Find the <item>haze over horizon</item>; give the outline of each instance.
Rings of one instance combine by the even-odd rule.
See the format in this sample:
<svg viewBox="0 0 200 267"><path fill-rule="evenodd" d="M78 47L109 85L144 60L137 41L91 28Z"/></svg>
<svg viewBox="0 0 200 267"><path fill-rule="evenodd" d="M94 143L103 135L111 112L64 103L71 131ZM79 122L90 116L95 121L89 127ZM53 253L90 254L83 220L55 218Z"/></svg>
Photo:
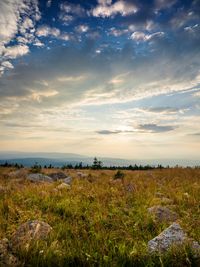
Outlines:
<svg viewBox="0 0 200 267"><path fill-rule="evenodd" d="M129 159L179 159L198 160L200 155L200 16L200 1L160 0L107 0L89 1L77 0L71 1L39 0L1 0L0 5L0 92L0 151L49 152L75 153L80 155L111 157Z"/></svg>

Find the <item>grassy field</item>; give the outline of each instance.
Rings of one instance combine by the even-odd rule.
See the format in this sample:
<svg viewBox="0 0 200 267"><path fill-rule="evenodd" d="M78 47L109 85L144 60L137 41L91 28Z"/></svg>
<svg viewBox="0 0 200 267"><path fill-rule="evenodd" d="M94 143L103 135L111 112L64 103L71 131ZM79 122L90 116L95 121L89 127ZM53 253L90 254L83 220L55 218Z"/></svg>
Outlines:
<svg viewBox="0 0 200 267"><path fill-rule="evenodd" d="M0 185L7 188L6 192L0 194L0 238L10 238L19 226L28 220L43 220L52 226L53 230L48 240L37 242L26 251L18 252L17 256L25 266L151 266L200 266L189 250L185 248L171 251L163 255L149 255L147 249L147 243L171 224L169 222L159 223L154 220L147 211L149 207L160 204L165 205L160 198L156 197L156 193L162 193L171 200L170 209L178 213L178 221L190 238L200 241L200 169L170 169L147 171L125 171L125 178L121 180L113 180L116 171L88 170L83 172L89 174L88 178L78 178L75 170L65 170L65 173L69 174L74 178L70 190L59 190L55 189L59 182L40 184L32 183L24 179L14 179L7 175L14 169L0 168ZM46 174L53 170L41 170Z"/></svg>

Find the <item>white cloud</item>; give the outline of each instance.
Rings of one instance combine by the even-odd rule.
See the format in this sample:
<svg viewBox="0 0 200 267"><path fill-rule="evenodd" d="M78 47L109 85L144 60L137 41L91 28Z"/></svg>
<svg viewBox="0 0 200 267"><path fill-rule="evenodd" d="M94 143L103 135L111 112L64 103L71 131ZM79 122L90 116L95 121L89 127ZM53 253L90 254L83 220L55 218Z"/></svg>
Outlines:
<svg viewBox="0 0 200 267"><path fill-rule="evenodd" d="M64 40L65 41L69 41L71 37L70 36L68 33L61 33L61 31L57 28L52 28L46 25L42 25L44 26L39 27L36 32L36 35L39 37L45 37L49 36L54 37L58 39Z"/></svg>
<svg viewBox="0 0 200 267"><path fill-rule="evenodd" d="M74 19L75 18L71 15L61 13L59 16L59 18L62 22L63 20L63 24L66 25L70 24Z"/></svg>
<svg viewBox="0 0 200 267"><path fill-rule="evenodd" d="M6 68L13 69L14 68L12 64L8 61L4 61L4 63L3 61L1 65Z"/></svg>
<svg viewBox="0 0 200 267"><path fill-rule="evenodd" d="M152 40L154 38L158 37L162 37L164 36L164 32L156 32L151 34L147 34L143 32L139 31L134 31L136 32L132 33L130 38L135 41L139 42L143 42Z"/></svg>
<svg viewBox="0 0 200 267"><path fill-rule="evenodd" d="M42 25L44 26L41 26L37 29L36 34L39 37L46 37L50 35L50 36L57 37L60 35L60 30L56 28L52 28L46 25Z"/></svg>
<svg viewBox="0 0 200 267"><path fill-rule="evenodd" d="M84 33L88 31L89 29L90 28L86 25L80 25L76 27L76 31L80 33Z"/></svg>
<svg viewBox="0 0 200 267"><path fill-rule="evenodd" d="M60 9L62 13L73 14L79 16L81 16L85 14L85 9L78 4L73 4L68 2L64 2L66 3L62 3L60 6Z"/></svg>
<svg viewBox="0 0 200 267"><path fill-rule="evenodd" d="M12 59L14 59L21 56L26 55L29 51L29 47L26 45L20 45L22 44L18 45L12 46L6 48L4 54L5 57Z"/></svg>
<svg viewBox="0 0 200 267"><path fill-rule="evenodd" d="M11 0L7 1L3 0L4 1L0 1L0 26L1 24L0 31L0 57L5 61L7 57L13 59L17 57L23 56L29 52L29 48L26 44L31 43L34 39L33 32L34 34L34 28L36 21L40 19L41 15L38 6L38 0ZM12 46L8 45L14 39L19 43ZM2 67L1 72L2 74Z"/></svg>
<svg viewBox="0 0 200 267"><path fill-rule="evenodd" d="M39 39L35 39L35 43L34 41L33 45L39 47L43 47L44 46L44 42L43 44Z"/></svg>
<svg viewBox="0 0 200 267"><path fill-rule="evenodd" d="M113 17L118 14L125 16L135 13L139 10L138 9L135 4L131 3L127 3L126 1L120 0L112 4L112 1L100 0L98 5L92 10L92 15L96 17L104 17L102 18L109 17Z"/></svg>
<svg viewBox="0 0 200 267"><path fill-rule="evenodd" d="M123 35L129 32L129 30L127 29L117 29L114 27L112 27L109 31L109 35L114 35L112 36L118 37Z"/></svg>

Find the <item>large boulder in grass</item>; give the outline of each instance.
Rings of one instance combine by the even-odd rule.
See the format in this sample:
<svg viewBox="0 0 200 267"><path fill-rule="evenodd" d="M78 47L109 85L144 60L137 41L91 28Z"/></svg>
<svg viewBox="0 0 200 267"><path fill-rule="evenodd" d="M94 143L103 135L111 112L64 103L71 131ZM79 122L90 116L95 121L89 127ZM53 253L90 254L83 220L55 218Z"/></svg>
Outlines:
<svg viewBox="0 0 200 267"><path fill-rule="evenodd" d="M20 262L19 261L11 252L8 239L4 238L5 239L0 240L0 266L5 267L12 267L21 266Z"/></svg>
<svg viewBox="0 0 200 267"><path fill-rule="evenodd" d="M178 223L174 223L171 225L157 236L148 242L148 249L150 253L163 253L170 249L172 247L174 247L186 245L190 246L190 247L193 252L194 256L199 258L200 256L200 245L195 241L187 237L186 233L183 230Z"/></svg>
<svg viewBox="0 0 200 267"><path fill-rule="evenodd" d="M39 240L45 240L49 235L52 230L52 227L48 224L42 221L35 220L33 221L29 221L21 225L13 235L11 241L12 249L15 251L21 249L28 249L31 243L31 242Z"/></svg>
<svg viewBox="0 0 200 267"><path fill-rule="evenodd" d="M51 177L54 181L56 181L67 178L68 177L65 173L61 172L55 172L57 173L52 173L47 176Z"/></svg>
<svg viewBox="0 0 200 267"><path fill-rule="evenodd" d="M150 208L148 208L148 212L155 217L155 219L159 222L169 221L170 222L176 221L178 219L178 215L174 212L169 209L169 208L161 206L154 206Z"/></svg>
<svg viewBox="0 0 200 267"><path fill-rule="evenodd" d="M39 173L31 173L33 174L29 174L27 177L28 180L32 182L53 182L53 179L50 177L46 175Z"/></svg>
<svg viewBox="0 0 200 267"><path fill-rule="evenodd" d="M178 223L174 223L157 236L148 242L148 248L150 253L155 252L164 252L168 250L172 245L179 245L183 244L186 239L186 235L183 230Z"/></svg>

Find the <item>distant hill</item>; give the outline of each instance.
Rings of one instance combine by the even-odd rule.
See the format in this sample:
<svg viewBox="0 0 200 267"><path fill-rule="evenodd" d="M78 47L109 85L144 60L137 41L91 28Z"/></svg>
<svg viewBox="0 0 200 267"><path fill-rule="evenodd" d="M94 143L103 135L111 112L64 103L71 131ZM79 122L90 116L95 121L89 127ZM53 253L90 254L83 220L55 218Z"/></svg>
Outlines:
<svg viewBox="0 0 200 267"><path fill-rule="evenodd" d="M81 162L85 165L89 164L90 166L93 162L93 157L90 157L83 155L71 153L56 153L40 152L36 153L36 152L32 153L22 152L0 152L0 165L6 162L11 163L15 163L22 164L27 167L31 166L37 162L39 164L43 166L51 164L56 167L60 167L66 164L70 164L74 165ZM137 164L138 165L155 165L161 164L164 166L170 165L171 166L179 165L182 166L195 166L200 165L200 160L174 159L156 159L148 160L150 159L138 160L134 159L132 160L116 158L104 157L100 157L96 156L102 161L104 166L125 166Z"/></svg>

